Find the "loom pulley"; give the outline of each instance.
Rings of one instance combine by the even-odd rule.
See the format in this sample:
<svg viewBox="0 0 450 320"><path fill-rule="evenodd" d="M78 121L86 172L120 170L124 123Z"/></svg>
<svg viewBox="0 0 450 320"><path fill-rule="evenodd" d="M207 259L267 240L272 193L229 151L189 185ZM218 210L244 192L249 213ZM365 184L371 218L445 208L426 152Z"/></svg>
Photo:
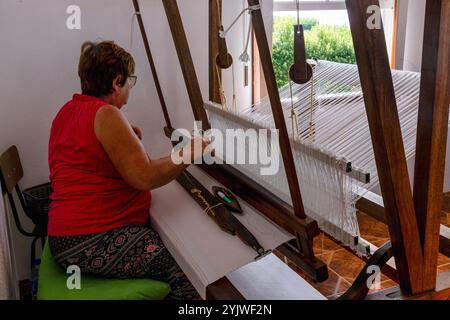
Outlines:
<svg viewBox="0 0 450 320"><path fill-rule="evenodd" d="M223 25L221 25L219 31L218 35L219 39L219 46L218 50L219 52L216 58L216 65L222 69L228 69L233 63L233 59L231 55L228 51L226 41L226 37L228 33L234 26L242 16L243 14L247 12L250 14L256 10L260 10L261 7L259 6L252 6L244 8L225 31ZM250 21L249 25L249 29L246 41L244 52L240 55L239 60L244 63L248 63L250 61L250 57L248 53L249 39L250 41L252 27Z"/></svg>
<svg viewBox="0 0 450 320"><path fill-rule="evenodd" d="M222 69L227 69L231 67L233 63L233 59L232 55L228 52L227 44L226 43L226 39L219 36L219 41L218 45L219 45L218 51L218 55L216 57L216 65ZM220 32L223 32L223 26L220 27Z"/></svg>
<svg viewBox="0 0 450 320"><path fill-rule="evenodd" d="M296 0L297 10L297 23L294 27L294 64L290 67L289 74L290 79L297 84L305 84L311 80L313 71L311 65L309 65L307 61L306 50L303 25L300 22L300 13L299 0Z"/></svg>

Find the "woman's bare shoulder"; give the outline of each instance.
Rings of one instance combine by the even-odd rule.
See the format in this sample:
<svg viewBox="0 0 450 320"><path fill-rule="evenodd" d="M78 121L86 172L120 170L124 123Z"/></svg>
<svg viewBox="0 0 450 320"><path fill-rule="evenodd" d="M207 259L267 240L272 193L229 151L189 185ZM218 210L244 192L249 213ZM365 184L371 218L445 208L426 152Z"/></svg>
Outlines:
<svg viewBox="0 0 450 320"><path fill-rule="evenodd" d="M101 117L99 118L106 117L116 117L118 116L122 118L124 116L120 109L112 105L107 104L99 108L96 113L96 117Z"/></svg>

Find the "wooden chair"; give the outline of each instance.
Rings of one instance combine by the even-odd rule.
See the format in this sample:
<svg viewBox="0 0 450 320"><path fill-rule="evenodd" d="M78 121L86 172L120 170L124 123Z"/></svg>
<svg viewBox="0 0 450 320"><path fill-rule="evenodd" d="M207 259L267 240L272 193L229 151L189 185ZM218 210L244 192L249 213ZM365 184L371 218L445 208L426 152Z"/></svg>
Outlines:
<svg viewBox="0 0 450 320"><path fill-rule="evenodd" d="M32 206L28 205L25 200L21 189L19 186L19 182L23 177L23 171L17 147L16 146L12 146L0 156L0 177L3 193L7 194L15 224L21 234L28 237L32 237L33 239L31 246L31 255L30 259L31 267L33 267L36 252L35 248L37 240L41 239L43 249L45 240L47 233L46 225L47 217L47 211L44 217L33 210ZM27 217L33 221L34 227L32 232L29 232L24 229L20 220L16 203L13 194L14 190L15 190L21 206ZM42 185L27 189L28 190L32 190L38 188L49 188L49 184Z"/></svg>

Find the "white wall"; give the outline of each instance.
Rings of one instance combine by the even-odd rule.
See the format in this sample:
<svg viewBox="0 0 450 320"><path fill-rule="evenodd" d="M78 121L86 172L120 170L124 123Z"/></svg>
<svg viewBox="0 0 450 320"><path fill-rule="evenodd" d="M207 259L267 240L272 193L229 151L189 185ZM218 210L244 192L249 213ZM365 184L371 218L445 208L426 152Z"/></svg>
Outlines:
<svg viewBox="0 0 450 320"><path fill-rule="evenodd" d="M228 107L232 108L233 86L233 73L234 71L235 92L236 92L238 109L247 106L247 107L251 105L252 94L251 90L252 78L252 74L251 63L248 68L249 84L246 88L244 82L244 64L239 60L239 56L244 52L245 43L244 43L247 36L249 19L249 15L246 13L235 25L230 31L227 36L227 44L229 52L233 57L233 67L222 71L222 78L223 86L227 100ZM228 28L235 19L247 5L247 0L228 0L223 2L222 22L225 28ZM250 58L252 53L251 41L250 42L248 51Z"/></svg>
<svg viewBox="0 0 450 320"><path fill-rule="evenodd" d="M1 0L0 5L0 30L2 42L0 51L0 153L13 144L17 145L22 159L25 175L21 184L23 188L48 181L47 147L51 122L61 106L70 99L73 93L79 91L77 68L80 46L86 40L114 40L126 49L130 49L130 37L133 8L131 1L117 0ZM178 61L161 1L140 1L147 31L163 89L174 126L192 128L193 118ZM144 135L144 144L151 156L158 157L169 151L169 143L163 136L162 130L164 122L137 24L135 22L131 52L136 59L138 81L137 86L133 88L129 104L125 111L131 122L141 127ZM204 99L208 99L208 0L179 0L179 6L183 19ZM19 279L28 277L29 240L19 235L14 229L13 242L19 267ZM81 7L82 30L67 30L66 25L66 8L73 3ZM242 47L242 29L238 28L230 45L237 61ZM241 0L227 1L223 3L227 12L238 12L242 5ZM238 98L243 103L248 104L247 98ZM242 28L242 23L237 25Z"/></svg>
<svg viewBox="0 0 450 320"><path fill-rule="evenodd" d="M422 0L408 0L406 14L407 12L406 30L404 46L404 50L403 69L411 71L421 72L422 52L424 32L425 10L426 1Z"/></svg>
<svg viewBox="0 0 450 320"><path fill-rule="evenodd" d="M227 43L228 49L233 57L234 65L234 74L235 90L237 98L237 109L240 110L250 107L252 104L252 69L250 63L248 70L248 86L244 86L244 64L239 60L239 56L244 52L245 40L247 36L250 19L249 14L245 13L243 17L234 26L227 35ZM226 30L245 7L249 7L247 0L224 0L223 5L222 22ZM265 24L270 49L272 49L273 11L273 0L260 0L263 17ZM228 107L231 108L233 99L233 70L231 68L222 71L222 79ZM248 50L250 57L252 57L252 39L250 39Z"/></svg>
<svg viewBox="0 0 450 320"><path fill-rule="evenodd" d="M407 25L408 5L408 0L398 0L397 5L398 3L397 24L397 30L395 48L396 52L395 59L395 69L402 70L404 61L405 49L406 29Z"/></svg>

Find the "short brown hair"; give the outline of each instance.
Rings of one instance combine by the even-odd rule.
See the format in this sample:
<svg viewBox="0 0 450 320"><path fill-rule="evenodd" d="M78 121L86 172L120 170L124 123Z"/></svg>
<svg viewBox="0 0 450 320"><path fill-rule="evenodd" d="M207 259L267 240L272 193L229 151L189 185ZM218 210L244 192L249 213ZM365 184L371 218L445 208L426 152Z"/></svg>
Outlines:
<svg viewBox="0 0 450 320"><path fill-rule="evenodd" d="M120 75L120 85L123 86L130 75L134 74L135 63L132 55L112 41L104 41L99 43L85 42L82 46L78 72L81 82L82 94L98 97L105 96L112 93L112 84L114 79Z"/></svg>

